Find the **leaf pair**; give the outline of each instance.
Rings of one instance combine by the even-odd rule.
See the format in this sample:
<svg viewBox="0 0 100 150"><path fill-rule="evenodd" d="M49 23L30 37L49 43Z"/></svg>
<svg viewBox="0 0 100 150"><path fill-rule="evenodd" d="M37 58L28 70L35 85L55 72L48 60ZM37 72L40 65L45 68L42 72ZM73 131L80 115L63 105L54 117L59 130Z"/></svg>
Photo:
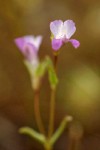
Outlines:
<svg viewBox="0 0 100 150"><path fill-rule="evenodd" d="M29 61L24 61L25 64L28 70L31 77L31 80L34 81L38 79L41 79L44 75L46 72L47 70L48 72L48 76L51 88L54 89L55 89L56 86L58 82L58 79L55 71L54 68L53 64L50 58L48 56L44 59L45 60L40 63L39 64L37 67L38 68L34 68L32 64L33 63L27 62Z"/></svg>

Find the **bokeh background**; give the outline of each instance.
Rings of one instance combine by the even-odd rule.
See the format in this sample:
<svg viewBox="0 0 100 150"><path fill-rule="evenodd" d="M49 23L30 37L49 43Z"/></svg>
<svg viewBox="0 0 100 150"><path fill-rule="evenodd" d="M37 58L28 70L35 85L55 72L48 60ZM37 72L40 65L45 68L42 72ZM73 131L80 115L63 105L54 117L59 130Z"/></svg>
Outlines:
<svg viewBox="0 0 100 150"><path fill-rule="evenodd" d="M36 125L33 106L34 104L34 93L31 87L31 84L29 74L23 62L23 57L14 43L14 39L17 37L31 34L35 35L42 34L44 37L40 52L39 53L40 59L43 59L47 54L52 57L52 51L51 46L49 25L51 21L59 19L65 20L70 19L74 20L76 24L77 31L73 37L79 40L81 44L79 49L75 50L69 42L64 48L63 46L58 62L58 75L60 79L59 84L57 90L56 107L56 111L55 130L63 118L67 114L73 116L74 120L65 131L58 141L55 145L55 150L66 150L64 149L73 150L79 149L82 150L100 150L100 1L98 0L0 0L0 150L23 150L42 149L41 145L34 141L30 138L25 136L19 135L18 130L21 127L27 125L34 128L38 130ZM50 100L50 90L48 80L46 76L41 91L41 113L43 117L46 129L48 128L48 116Z"/></svg>

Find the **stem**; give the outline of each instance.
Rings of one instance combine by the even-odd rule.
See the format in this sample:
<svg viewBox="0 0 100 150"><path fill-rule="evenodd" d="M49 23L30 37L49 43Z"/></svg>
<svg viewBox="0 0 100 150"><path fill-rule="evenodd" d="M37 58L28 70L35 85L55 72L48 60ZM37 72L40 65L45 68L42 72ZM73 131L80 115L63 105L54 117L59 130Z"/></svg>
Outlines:
<svg viewBox="0 0 100 150"><path fill-rule="evenodd" d="M48 140L47 140L44 145L45 150L52 150L53 148L51 144L50 144Z"/></svg>
<svg viewBox="0 0 100 150"><path fill-rule="evenodd" d="M56 91L53 89L51 89L51 98L50 111L50 117L49 126L49 130L48 137L50 138L52 136L54 129L54 123L55 109L55 97Z"/></svg>
<svg viewBox="0 0 100 150"><path fill-rule="evenodd" d="M51 89L51 97L50 110L50 114L49 127L48 136L50 139L52 135L54 130L54 125L55 111L55 105L56 91L56 87L55 89ZM54 55L54 68L56 73L57 67L58 56L56 55Z"/></svg>
<svg viewBox="0 0 100 150"><path fill-rule="evenodd" d="M55 73L57 71L57 67L58 57L57 55L54 55L54 65Z"/></svg>
<svg viewBox="0 0 100 150"><path fill-rule="evenodd" d="M39 106L39 90L35 90L34 101L34 108L35 114L37 125L40 131L43 135L45 135L45 131L43 123L41 118Z"/></svg>

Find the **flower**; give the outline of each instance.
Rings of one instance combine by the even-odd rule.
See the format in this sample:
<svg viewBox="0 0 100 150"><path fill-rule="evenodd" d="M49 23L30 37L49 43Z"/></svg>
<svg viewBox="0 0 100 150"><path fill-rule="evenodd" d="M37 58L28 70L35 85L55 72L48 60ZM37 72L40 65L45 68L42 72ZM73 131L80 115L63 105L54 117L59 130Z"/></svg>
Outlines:
<svg viewBox="0 0 100 150"><path fill-rule="evenodd" d="M36 76L36 71L40 63L38 57L38 53L40 45L42 41L42 36L36 36L38 37L30 36L23 36L25 37L20 37L15 39L15 41L14 39L15 43L25 57L26 58L24 62L24 63L26 66L30 74L32 85L33 89L36 89L34 90L38 89L38 88L40 84L40 77Z"/></svg>
<svg viewBox="0 0 100 150"><path fill-rule="evenodd" d="M38 58L37 57L37 56L41 42L42 42L42 36L38 36L36 37L29 35L31 36L27 36L16 38L15 41L16 44L27 60L31 62L35 60L34 59Z"/></svg>
<svg viewBox="0 0 100 150"><path fill-rule="evenodd" d="M70 39L73 34L74 34L76 30L75 23L71 20L67 20L64 22L61 20L56 20L50 23L50 28L52 35L52 48L56 51L60 49L62 45L63 45L68 42L71 42L74 47L77 48L78 48L80 44L78 40L74 39Z"/></svg>

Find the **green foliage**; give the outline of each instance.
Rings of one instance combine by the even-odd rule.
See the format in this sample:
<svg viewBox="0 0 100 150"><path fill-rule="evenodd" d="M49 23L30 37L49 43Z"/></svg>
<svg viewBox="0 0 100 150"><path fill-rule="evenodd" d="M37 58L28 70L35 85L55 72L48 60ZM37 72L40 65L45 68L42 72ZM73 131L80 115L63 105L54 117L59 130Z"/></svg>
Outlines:
<svg viewBox="0 0 100 150"><path fill-rule="evenodd" d="M31 76L33 76L34 72L33 66L29 61L25 60L24 59L24 63L27 68L28 71Z"/></svg>
<svg viewBox="0 0 100 150"><path fill-rule="evenodd" d="M43 77L46 71L48 63L47 65L47 63L45 59L44 61L40 63L36 70L35 75L35 76L39 77Z"/></svg>
<svg viewBox="0 0 100 150"><path fill-rule="evenodd" d="M53 135L50 140L51 145L52 145L56 142L63 132L68 123L68 122L72 121L72 117L70 116L66 116L68 117L65 117L56 131Z"/></svg>
<svg viewBox="0 0 100 150"><path fill-rule="evenodd" d="M55 71L54 68L53 64L50 58L48 56L46 59L48 63L48 72L50 85L52 89L56 89L55 88L58 82L58 79Z"/></svg>
<svg viewBox="0 0 100 150"><path fill-rule="evenodd" d="M45 136L37 132L33 129L29 127L23 127L19 129L19 132L22 134L26 134L33 138L37 140L41 143L44 143L45 141Z"/></svg>
<svg viewBox="0 0 100 150"><path fill-rule="evenodd" d="M55 71L54 68L52 61L47 55L45 59L44 60L44 61L41 62L38 66L34 68L34 67L30 62L26 61L24 61L24 63L26 66L28 70L31 77L31 79L33 82L34 80L33 85L35 83L36 84L40 84L38 82L35 82L35 79L37 81L38 78L38 80L42 78L46 72L47 70L48 72L48 76L50 84L50 86L52 89L56 89L55 88L58 82L58 79ZM34 88L34 85L33 86Z"/></svg>

